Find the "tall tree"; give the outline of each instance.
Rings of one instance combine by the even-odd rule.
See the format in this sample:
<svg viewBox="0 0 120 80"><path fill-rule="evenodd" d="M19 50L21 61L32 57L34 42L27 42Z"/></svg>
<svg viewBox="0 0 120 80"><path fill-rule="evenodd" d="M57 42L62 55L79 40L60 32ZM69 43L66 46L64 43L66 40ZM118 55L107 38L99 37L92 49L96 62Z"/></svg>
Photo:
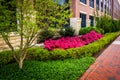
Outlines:
<svg viewBox="0 0 120 80"><path fill-rule="evenodd" d="M55 27L59 28L69 23L68 22L68 21L70 17L70 2L69 1L71 0L67 1L69 3L62 4L60 5L58 0L36 0L36 6L35 4L38 16L37 18L37 22L40 28L47 27L47 28L50 27Z"/></svg>
<svg viewBox="0 0 120 80"><path fill-rule="evenodd" d="M1 34L3 38L6 43L10 48L12 50L13 56L15 59L19 64L19 68L22 69L23 63L24 60L27 54L27 49L31 47L33 42L37 37L37 35L39 31L39 29L37 25L36 26L36 21L35 17L36 13L35 14L33 3L34 3L33 0L18 0L11 2L15 4L13 5L18 4L15 6L17 6L16 10L17 24L16 26L19 28L16 29L16 33L19 34L20 38L20 40L19 51L16 51L12 44L10 42L9 37L10 39L9 33L10 35L10 31L3 30L5 29L3 28L7 28L11 29L11 27L10 26L15 23L11 22L10 17L11 19L13 15L9 15L9 13L12 13L12 11L8 11L10 10L8 9L7 8L5 13L3 9L3 15L2 13L1 17L6 17L2 19L0 17L0 20L4 20L0 23L0 34ZM3 8L4 10L4 5Z"/></svg>

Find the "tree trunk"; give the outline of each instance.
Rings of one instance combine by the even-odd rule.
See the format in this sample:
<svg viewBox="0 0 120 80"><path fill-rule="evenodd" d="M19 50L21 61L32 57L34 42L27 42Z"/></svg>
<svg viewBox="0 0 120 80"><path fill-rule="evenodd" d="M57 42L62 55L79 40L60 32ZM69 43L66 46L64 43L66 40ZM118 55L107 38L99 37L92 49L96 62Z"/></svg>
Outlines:
<svg viewBox="0 0 120 80"><path fill-rule="evenodd" d="M19 68L22 69L23 65L23 59L20 59L19 64Z"/></svg>

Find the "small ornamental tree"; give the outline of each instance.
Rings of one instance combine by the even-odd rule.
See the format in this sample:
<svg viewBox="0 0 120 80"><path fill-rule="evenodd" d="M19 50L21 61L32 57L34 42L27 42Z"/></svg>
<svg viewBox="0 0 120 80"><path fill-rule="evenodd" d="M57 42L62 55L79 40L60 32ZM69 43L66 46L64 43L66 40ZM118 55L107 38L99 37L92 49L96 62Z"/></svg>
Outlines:
<svg viewBox="0 0 120 80"><path fill-rule="evenodd" d="M41 29L42 28L45 27L46 28L51 27L55 27L59 28L63 26L67 25L70 18L70 0L68 1L69 2L62 5L58 4L58 1L60 0L36 0L36 4L35 5L37 12L38 16L37 19L37 23Z"/></svg>
<svg viewBox="0 0 120 80"><path fill-rule="evenodd" d="M17 17L17 25L16 25L18 28L16 29L16 33L19 34L20 37L20 45L19 45L19 48L17 52L15 49L11 44L9 39L10 38L9 34L10 34L10 31L8 30L13 29L10 27L12 24L15 24L15 23L11 22L12 17L15 15L9 15L12 14L12 12L14 12L14 11L9 10L9 8L6 8L6 6L2 6L2 9L1 9L1 7L0 8L2 11L1 13L2 13L2 15L0 15L0 21L2 21L2 22L0 22L0 33L2 36L4 40L9 47L12 50L13 56L17 62L19 63L19 68L22 69L22 66L23 66L23 62L27 54L27 49L31 47L33 42L36 38L39 31L39 28L36 25L34 6L33 6L34 1L33 0L30 0L28 1L28 0L15 0L15 1L12 1L12 3L14 3L14 5L16 5L17 8L16 9L17 12L16 12L16 17ZM2 9L4 9L3 11ZM2 16L3 18L1 18ZM7 30L5 30L6 28Z"/></svg>

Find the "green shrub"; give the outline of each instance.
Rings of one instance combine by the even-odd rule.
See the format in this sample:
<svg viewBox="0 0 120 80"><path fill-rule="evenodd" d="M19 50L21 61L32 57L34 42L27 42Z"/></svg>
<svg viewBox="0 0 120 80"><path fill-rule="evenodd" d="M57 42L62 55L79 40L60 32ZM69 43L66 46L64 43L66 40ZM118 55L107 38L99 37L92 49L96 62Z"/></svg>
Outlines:
<svg viewBox="0 0 120 80"><path fill-rule="evenodd" d="M84 27L86 28L81 28L79 32L80 35L85 34L91 31L92 30L94 30L98 33L104 34L104 30L100 28L92 27Z"/></svg>
<svg viewBox="0 0 120 80"><path fill-rule="evenodd" d="M14 80L77 80L88 68L94 61L95 59L91 57L83 57L85 58L75 59L67 59L63 60L49 61L45 62L41 61L25 61L24 64L23 69L21 70L16 66L19 64L15 63L11 64L5 66L1 68L0 69L0 79L3 80L9 80L7 79Z"/></svg>
<svg viewBox="0 0 120 80"><path fill-rule="evenodd" d="M9 50L10 51L6 51L0 52L0 67L4 65L9 63L10 62L14 61L13 56L11 51Z"/></svg>
<svg viewBox="0 0 120 80"><path fill-rule="evenodd" d="M75 30L71 27L66 27L65 29L61 29L59 32L60 35L63 36L74 36L74 34Z"/></svg>
<svg viewBox="0 0 120 80"><path fill-rule="evenodd" d="M120 30L120 27L119 20L112 20L113 26L114 26L113 29L114 32Z"/></svg>
<svg viewBox="0 0 120 80"><path fill-rule="evenodd" d="M101 28L106 32L104 33L115 32L120 30L120 29L119 25L120 27L119 22L119 20L114 20L110 17L107 15L103 15L105 16L101 16L101 17L96 19L97 25L96 23L96 27Z"/></svg>
<svg viewBox="0 0 120 80"><path fill-rule="evenodd" d="M50 51L51 56L50 56L52 60L55 59L53 60L60 59L64 59L68 57L68 54L66 50L55 49L57 50Z"/></svg>
<svg viewBox="0 0 120 80"><path fill-rule="evenodd" d="M39 34L38 41L37 39L38 44L40 42L46 41L44 40L49 39L53 37L55 33L54 32L53 30L49 29L42 29L40 33Z"/></svg>
<svg viewBox="0 0 120 80"><path fill-rule="evenodd" d="M65 36L74 36L74 34L75 30L71 27L67 27L66 29L65 27Z"/></svg>
<svg viewBox="0 0 120 80"><path fill-rule="evenodd" d="M32 59L39 60L48 60L50 57L49 51L45 49L39 47L36 47L28 49L28 58L31 58L32 56Z"/></svg>
<svg viewBox="0 0 120 80"><path fill-rule="evenodd" d="M59 33L61 36L65 36L65 29L63 28L61 28L59 32Z"/></svg>

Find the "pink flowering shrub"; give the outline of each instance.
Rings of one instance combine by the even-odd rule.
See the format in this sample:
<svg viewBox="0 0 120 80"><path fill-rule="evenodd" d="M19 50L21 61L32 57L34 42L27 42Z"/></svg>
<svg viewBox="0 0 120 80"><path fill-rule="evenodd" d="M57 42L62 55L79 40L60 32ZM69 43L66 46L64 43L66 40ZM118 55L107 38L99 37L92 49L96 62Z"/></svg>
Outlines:
<svg viewBox="0 0 120 80"><path fill-rule="evenodd" d="M81 39L86 43L84 44L88 44L97 40L101 38L102 36L103 38L103 35L95 32L96 31L92 31L89 33L84 34L86 35L82 35Z"/></svg>
<svg viewBox="0 0 120 80"><path fill-rule="evenodd" d="M81 37L76 36L74 37L62 37L56 40L54 40L50 39L45 41L44 44L46 49L51 50L58 48L63 49L74 48L83 46L97 40L101 38L102 36L102 35L95 32L96 31L91 31L90 33L86 33L86 34L81 36Z"/></svg>

